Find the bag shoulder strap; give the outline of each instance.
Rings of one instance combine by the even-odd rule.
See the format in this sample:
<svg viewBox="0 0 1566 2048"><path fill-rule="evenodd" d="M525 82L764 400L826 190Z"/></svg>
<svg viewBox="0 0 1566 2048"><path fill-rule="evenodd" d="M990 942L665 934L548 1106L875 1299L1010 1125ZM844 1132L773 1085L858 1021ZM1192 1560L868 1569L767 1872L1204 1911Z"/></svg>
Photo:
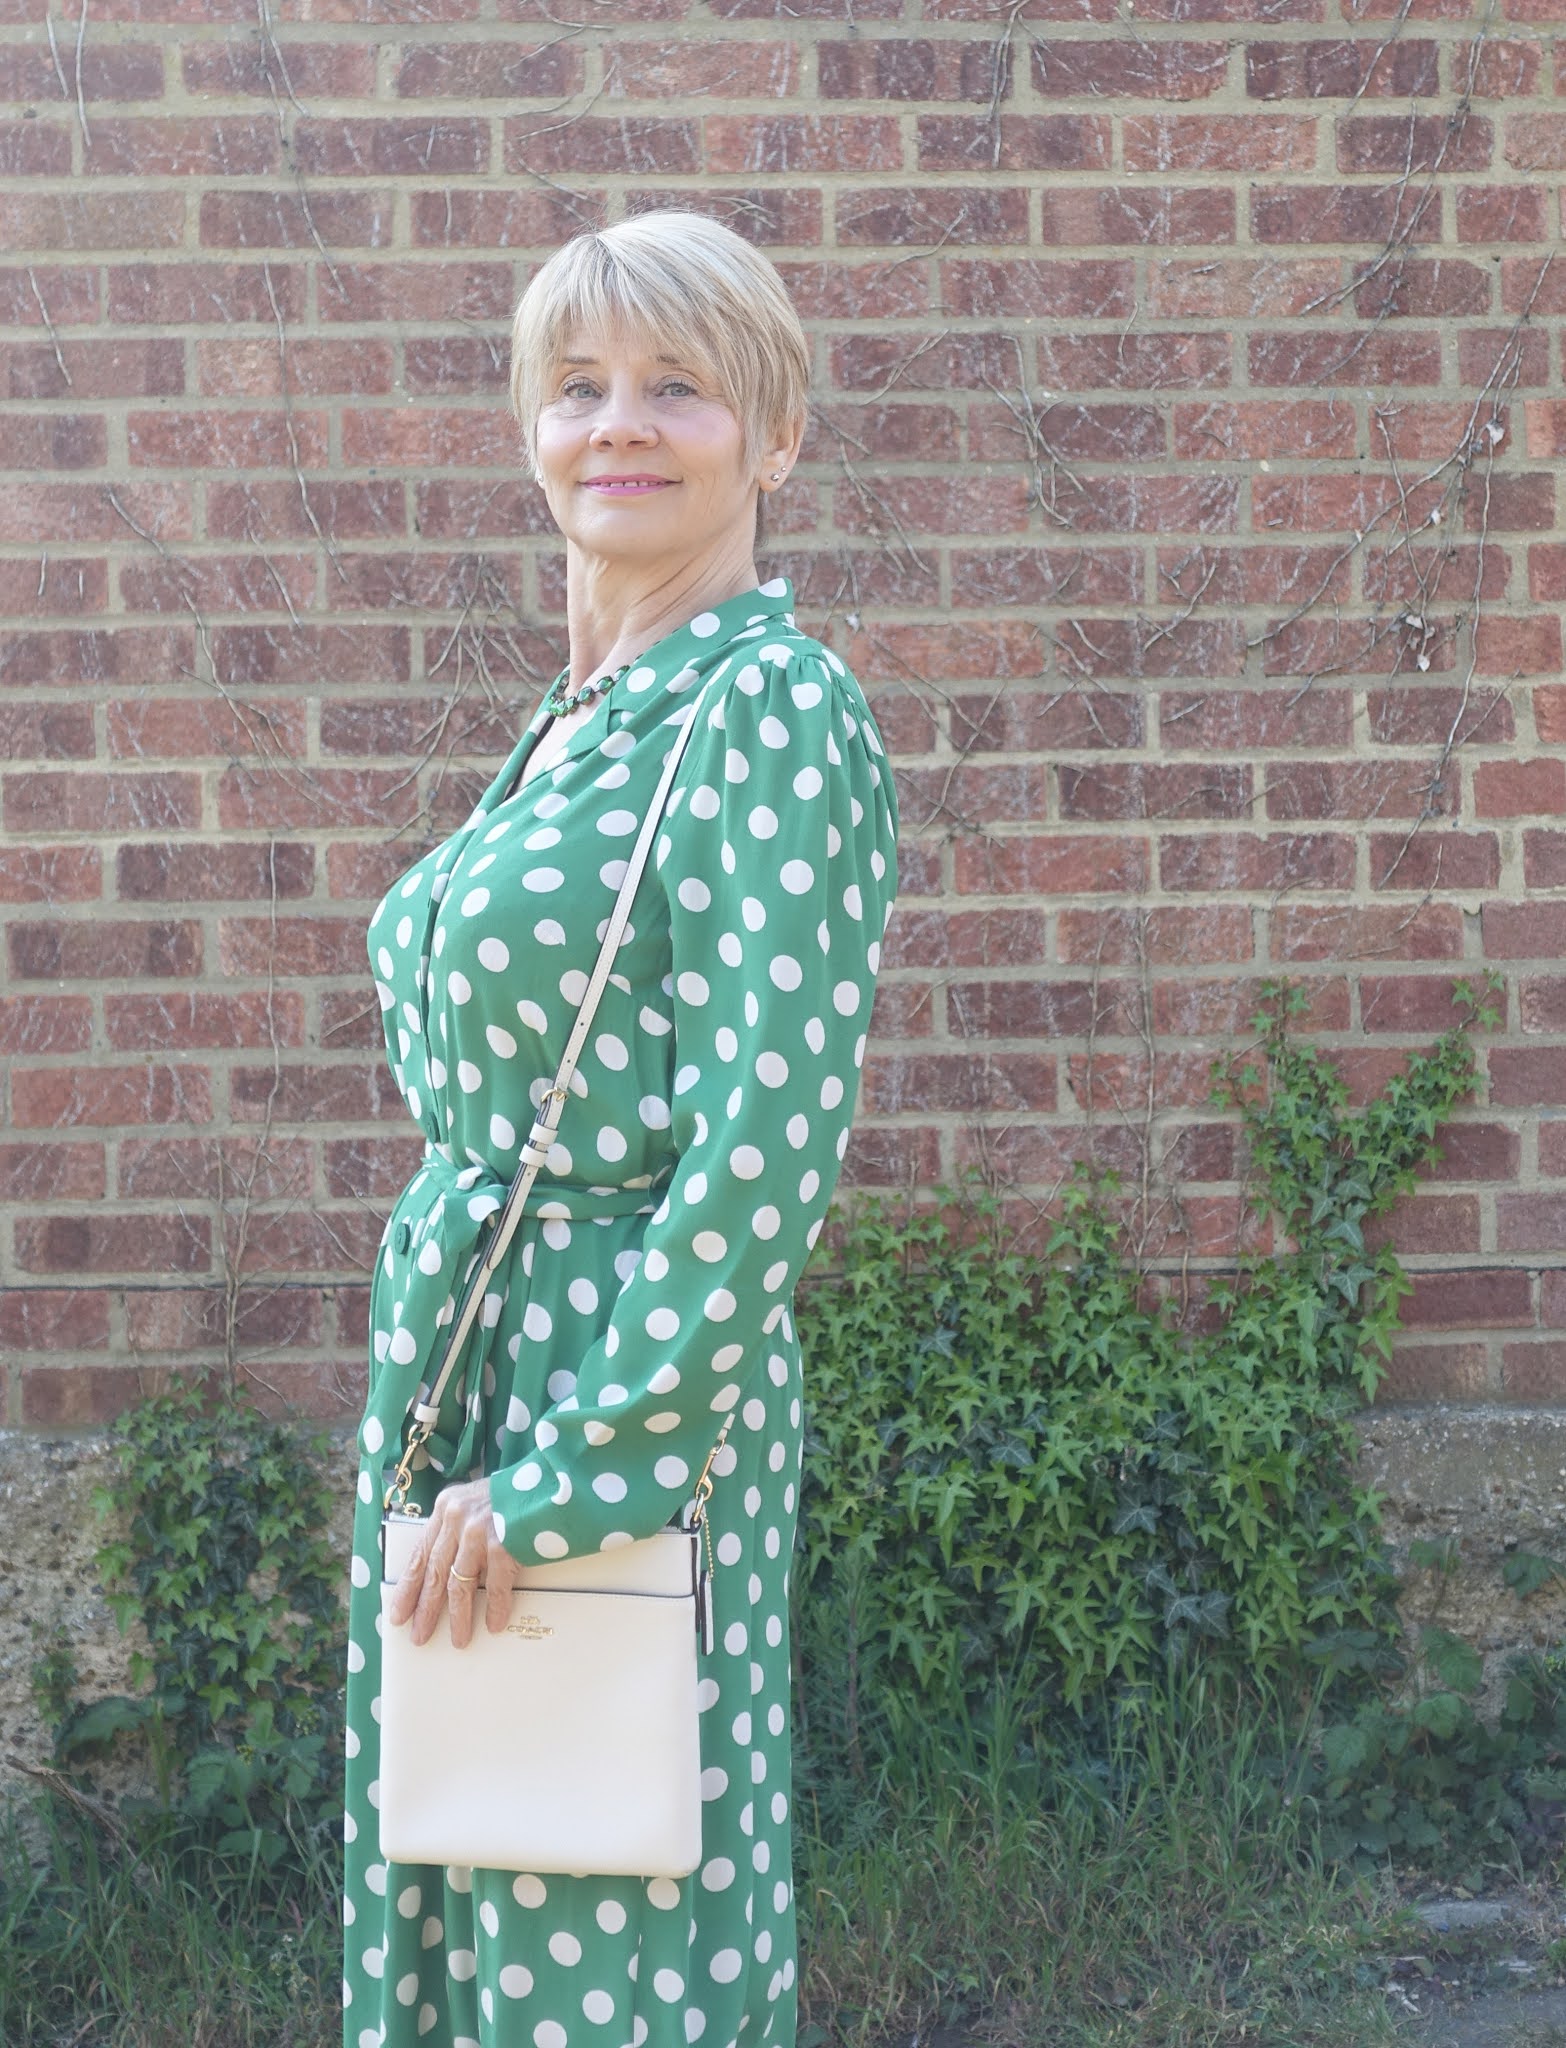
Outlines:
<svg viewBox="0 0 1566 2048"><path fill-rule="evenodd" d="M662 816L677 767L696 724L700 703L711 683L711 677L695 697L671 747L624 875L595 966L553 1081L541 1099L538 1116L520 1150L521 1163L496 1218L492 1235L453 1323L440 1370L426 1398L409 1404L415 1427L399 1467L399 1479L438 1418L441 1399L489 1282L504 1256L519 1221L526 1195L552 1144L575 1069L629 916L632 900Z"/></svg>

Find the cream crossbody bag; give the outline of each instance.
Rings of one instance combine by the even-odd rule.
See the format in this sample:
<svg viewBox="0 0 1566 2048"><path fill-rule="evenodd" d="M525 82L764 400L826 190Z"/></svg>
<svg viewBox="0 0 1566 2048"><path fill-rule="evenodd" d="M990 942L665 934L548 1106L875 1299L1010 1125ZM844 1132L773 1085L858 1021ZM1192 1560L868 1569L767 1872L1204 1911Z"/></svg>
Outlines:
<svg viewBox="0 0 1566 2048"><path fill-rule="evenodd" d="M675 739L626 871L579 1014L454 1323L438 1376L411 1403L412 1428L383 1504L379 1812L379 1850L388 1861L574 1875L686 1876L701 1862L701 1770L698 1719L698 1647L713 1649L711 1538L705 1515L714 1466L733 1417L730 1409L680 1521L609 1551L522 1567L507 1629L492 1634L478 1611L469 1644L453 1647L446 1606L425 1645L385 1617L391 1594L426 1523L407 1495L461 1348L520 1218L524 1198L546 1157L678 764L695 724L702 690Z"/></svg>

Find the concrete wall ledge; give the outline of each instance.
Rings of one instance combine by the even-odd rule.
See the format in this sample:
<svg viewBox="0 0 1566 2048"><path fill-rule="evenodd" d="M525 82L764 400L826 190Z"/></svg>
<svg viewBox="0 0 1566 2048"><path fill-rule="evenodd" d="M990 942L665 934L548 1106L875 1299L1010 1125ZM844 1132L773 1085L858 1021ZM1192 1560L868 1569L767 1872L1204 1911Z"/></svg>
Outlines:
<svg viewBox="0 0 1566 2048"><path fill-rule="evenodd" d="M1555 1581L1522 1602L1500 1576L1507 1557L1520 1549L1566 1560L1566 1409L1443 1405L1367 1408L1355 1419L1361 1442L1359 1477L1383 1494L1383 1528L1406 1583L1403 1606L1411 1642L1428 1622L1450 1629L1483 1651L1491 1677L1490 1702L1507 1652L1524 1644L1546 1649L1566 1643L1566 1581ZM104 1432L61 1434L0 1431L0 1509L6 1534L0 1549L0 1761L41 1762L47 1749L31 1695L34 1616L72 1643L86 1697L125 1689L128 1642L121 1636L99 1586L93 1555L106 1533L91 1504L92 1489L109 1477L113 1438ZM346 1559L355 1475L354 1431L343 1426L331 1432L341 1472L340 1506L330 1535ZM1408 1570L1407 1549L1413 1540L1452 1538L1455 1570Z"/></svg>

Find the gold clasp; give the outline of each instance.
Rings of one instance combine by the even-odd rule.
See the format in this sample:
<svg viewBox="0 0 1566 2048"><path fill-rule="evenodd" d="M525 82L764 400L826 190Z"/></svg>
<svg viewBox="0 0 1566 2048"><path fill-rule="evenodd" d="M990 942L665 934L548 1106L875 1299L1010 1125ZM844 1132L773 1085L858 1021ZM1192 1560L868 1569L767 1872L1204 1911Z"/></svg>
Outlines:
<svg viewBox="0 0 1566 2048"><path fill-rule="evenodd" d="M717 1439L706 1460L694 1490L694 1495L697 1505L693 1526L699 1525L704 1518L706 1504L710 1499L714 1489L711 1473L715 1461L725 1442L733 1417L732 1408L725 1419Z"/></svg>
<svg viewBox="0 0 1566 2048"><path fill-rule="evenodd" d="M407 1495L413 1481L412 1461L415 1455L429 1439L434 1425L420 1422L414 1425L390 1486L383 1497L383 1510L401 1513L417 1518L422 1512L418 1504L408 1502Z"/></svg>
<svg viewBox="0 0 1566 2048"><path fill-rule="evenodd" d="M707 1555L709 1576L715 1568L710 1528L707 1524L705 1510L714 1490L711 1474L714 1463L725 1442L735 1412L731 1409L724 1421L716 1441L706 1460L694 1490L696 1506L690 1526L693 1531L700 1530L704 1536Z"/></svg>

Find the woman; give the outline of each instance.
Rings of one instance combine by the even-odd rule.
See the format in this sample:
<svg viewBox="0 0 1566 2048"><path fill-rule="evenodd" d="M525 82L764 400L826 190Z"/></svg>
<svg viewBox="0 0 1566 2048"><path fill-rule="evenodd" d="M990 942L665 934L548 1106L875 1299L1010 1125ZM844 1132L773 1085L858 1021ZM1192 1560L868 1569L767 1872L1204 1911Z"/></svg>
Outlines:
<svg viewBox="0 0 1566 2048"><path fill-rule="evenodd" d="M427 1150L390 1216L373 1277L371 1362L353 1547L348 1700L345 2047L674 2048L794 2041L797 1989L791 1865L788 1581L801 1459L801 1356L789 1302L841 1171L896 873L897 795L874 719L844 663L796 627L788 579L758 582L752 554L761 498L782 487L803 441L809 361L805 335L774 268L730 230L694 214L663 210L573 239L545 263L523 294L514 323L512 393L534 475L565 538L570 661L464 827L392 886L368 930L393 1070ZM391 1865L378 1856L376 1801L380 1510L411 1396L437 1369L443 1326L559 1061L667 748L702 683L708 687L548 1158L456 1375L413 1496L430 1520L387 1617L425 1642L444 1606L455 1643L506 1621L516 1566L589 1553L653 1533L681 1512L725 1416L733 1416L708 1513L716 1553L714 1650L701 1656L703 1863L682 1882Z"/></svg>

